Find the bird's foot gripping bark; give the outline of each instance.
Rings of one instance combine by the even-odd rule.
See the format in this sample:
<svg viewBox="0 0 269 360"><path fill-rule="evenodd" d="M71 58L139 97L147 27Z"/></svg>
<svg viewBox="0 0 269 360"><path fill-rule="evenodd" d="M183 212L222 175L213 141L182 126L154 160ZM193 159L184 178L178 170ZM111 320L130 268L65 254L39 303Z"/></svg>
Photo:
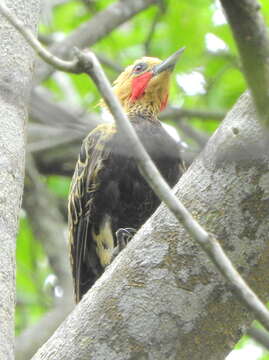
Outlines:
<svg viewBox="0 0 269 360"><path fill-rule="evenodd" d="M119 254L121 250L122 250L126 247L128 243L132 238L136 232L136 229L132 228L121 228L116 231L117 246L116 246L113 251L112 260Z"/></svg>

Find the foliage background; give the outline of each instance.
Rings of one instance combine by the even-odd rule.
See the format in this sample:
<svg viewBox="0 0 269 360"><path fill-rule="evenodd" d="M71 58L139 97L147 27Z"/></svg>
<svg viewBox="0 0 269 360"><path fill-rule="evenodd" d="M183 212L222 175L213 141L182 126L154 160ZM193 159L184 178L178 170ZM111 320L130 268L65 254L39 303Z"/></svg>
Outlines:
<svg viewBox="0 0 269 360"><path fill-rule="evenodd" d="M176 69L171 86L170 105L191 109L226 113L247 87L240 66L236 49L230 29L226 22L218 2L206 0L190 0L172 1L160 1L160 6L147 9L119 27L92 47L97 54L101 54L120 67L124 67L140 57L146 55L164 58L182 46L186 46L186 50ZM54 299L63 295L56 277L49 265L47 255L38 239L34 236L25 211L22 211L17 246L17 300L16 331L18 335L30 325L38 321L54 304ZM40 25L40 39L48 43L59 40L113 2L109 0L92 1L88 0L58 1L57 7L55 1L47 0L44 7L43 21ZM42 84L52 94L54 101L64 104L82 107L90 112L98 112L99 94L86 76L80 75L56 74ZM180 122L184 120L191 129L198 131L201 136L208 137L217 127L220 119L208 117L188 117L188 119L167 119L167 123L174 126L191 149L201 151L201 144L192 136L183 131ZM63 213L66 217L66 206L70 177L53 175L42 176L42 181L57 198L62 207ZM269 21L269 0L261 0L263 14L268 25ZM110 67L105 67L106 72L112 81L118 73ZM250 342L245 336L236 348L248 348ZM262 351L257 355L253 355L253 359L269 359L269 355Z"/></svg>

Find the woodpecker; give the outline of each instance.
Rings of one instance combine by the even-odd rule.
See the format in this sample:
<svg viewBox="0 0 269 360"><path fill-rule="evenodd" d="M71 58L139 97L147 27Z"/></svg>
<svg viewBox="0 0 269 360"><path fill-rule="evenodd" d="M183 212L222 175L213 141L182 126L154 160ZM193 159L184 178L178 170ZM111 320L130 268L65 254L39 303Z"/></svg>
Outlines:
<svg viewBox="0 0 269 360"><path fill-rule="evenodd" d="M105 123L96 127L83 141L71 184L68 205L69 238L71 263L74 283L75 298L77 303L100 276L116 255L126 244L132 236L153 213L159 205L160 201L141 174L137 166L133 155L123 134L119 131L114 123ZM174 186L182 173L182 164L178 145L163 128L156 115L167 106L170 75L183 49L182 48L164 61L151 57L144 57L136 61L125 69L115 81L113 89L141 141L157 167L170 186Z"/></svg>

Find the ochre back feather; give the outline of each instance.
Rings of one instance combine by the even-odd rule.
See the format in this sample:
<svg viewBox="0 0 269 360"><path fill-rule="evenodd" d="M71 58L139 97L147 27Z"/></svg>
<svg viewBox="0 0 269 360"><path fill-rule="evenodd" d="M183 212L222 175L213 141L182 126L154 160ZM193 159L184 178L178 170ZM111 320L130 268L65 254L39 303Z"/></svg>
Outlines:
<svg viewBox="0 0 269 360"><path fill-rule="evenodd" d="M94 199L94 194L98 188L99 184L98 178L104 162L109 155L106 144L116 131L115 124L103 124L98 126L87 136L83 142L71 184L68 202L69 245L70 251L70 259L72 267L76 302L80 300L83 292L82 289L85 284L84 278L89 277L88 281L93 283L96 279L93 271L90 275L84 268L87 263L87 269L89 273L90 269L87 259L89 236L95 236L89 229L89 225L92 220L92 203Z"/></svg>

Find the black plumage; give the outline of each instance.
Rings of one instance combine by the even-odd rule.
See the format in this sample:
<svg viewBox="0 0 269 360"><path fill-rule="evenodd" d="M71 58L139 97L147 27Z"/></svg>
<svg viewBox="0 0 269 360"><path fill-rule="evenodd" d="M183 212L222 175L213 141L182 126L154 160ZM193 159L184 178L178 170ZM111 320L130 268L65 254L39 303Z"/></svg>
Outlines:
<svg viewBox="0 0 269 360"><path fill-rule="evenodd" d="M99 126L89 134L83 143L73 179L69 201L69 217L70 225L72 266L75 285L76 300L79 301L84 294L93 284L110 262L113 250L116 245L116 231L120 228L133 228L138 230L156 209L160 202L140 173L124 137L118 132L113 124ZM131 120L140 139L160 171L171 187L175 184L181 173L181 161L179 155L179 148L175 141L167 134L158 120L145 121L141 115ZM99 235L100 242L99 247L96 239ZM111 234L114 239L111 245Z"/></svg>

